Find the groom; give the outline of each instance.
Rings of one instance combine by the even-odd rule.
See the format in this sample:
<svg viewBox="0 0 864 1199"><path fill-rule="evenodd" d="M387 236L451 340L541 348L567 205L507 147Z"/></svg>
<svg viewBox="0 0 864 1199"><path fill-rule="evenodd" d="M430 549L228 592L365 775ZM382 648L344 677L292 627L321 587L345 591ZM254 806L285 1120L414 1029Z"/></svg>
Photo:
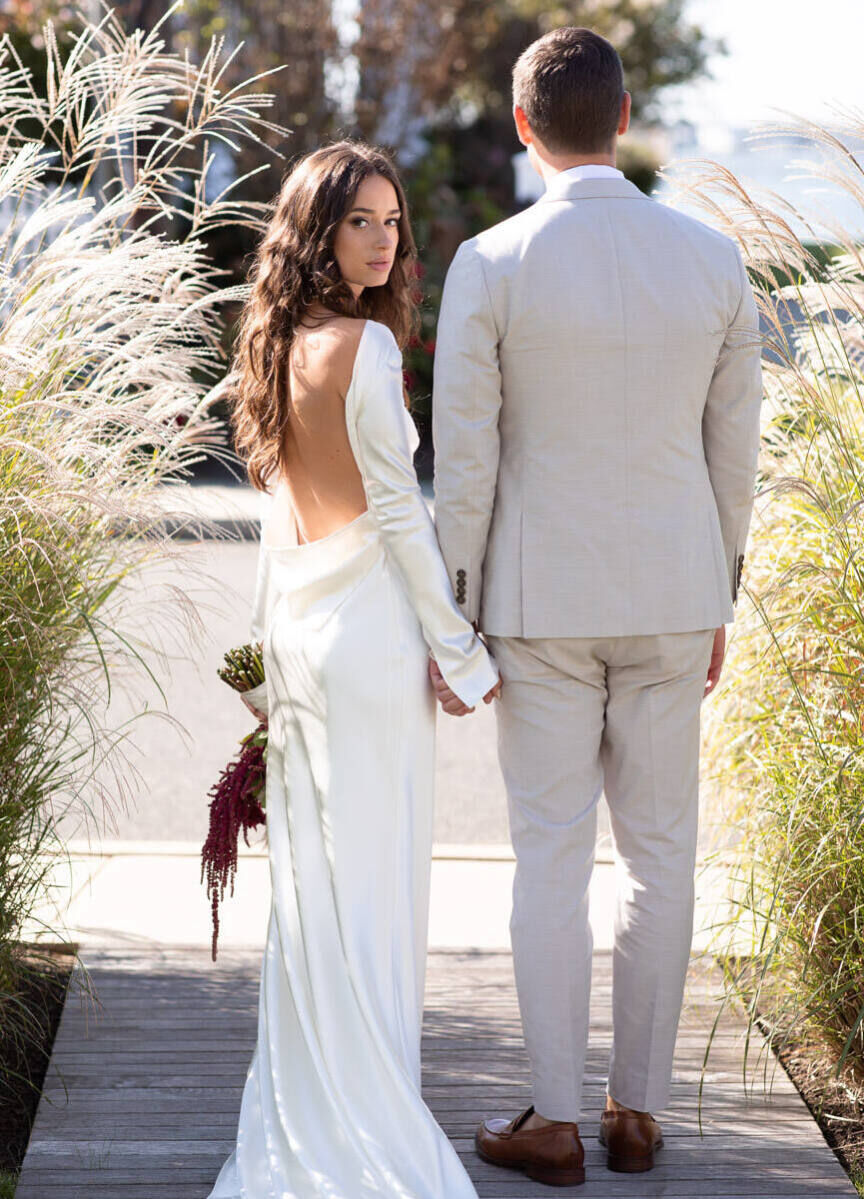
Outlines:
<svg viewBox="0 0 864 1199"><path fill-rule="evenodd" d="M692 932L701 700L718 682L751 518L759 436L761 381L757 309L739 251L731 239L641 193L615 166L616 138L628 129L630 106L618 54L609 42L586 28L564 27L546 34L523 51L513 70L513 110L518 136L547 189L535 205L461 243L447 275L441 306L434 371L435 521L457 602L488 642L504 681L497 708L498 748L517 863L511 924L514 969L533 1086L534 1105L514 1119L487 1119L476 1132L481 1156L553 1185L584 1181L583 1148L578 1133L588 1026L592 941L587 912L599 795L606 791L618 864L612 1002L613 1043L600 1136L612 1170L651 1169L662 1134L650 1111L666 1106ZM444 710L467 712L431 665Z"/></svg>

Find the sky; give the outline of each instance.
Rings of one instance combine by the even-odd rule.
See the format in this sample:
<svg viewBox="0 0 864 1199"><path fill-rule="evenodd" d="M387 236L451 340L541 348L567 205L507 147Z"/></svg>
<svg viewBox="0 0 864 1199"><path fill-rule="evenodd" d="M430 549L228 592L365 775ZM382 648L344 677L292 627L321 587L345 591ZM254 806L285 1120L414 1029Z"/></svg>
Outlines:
<svg viewBox="0 0 864 1199"><path fill-rule="evenodd" d="M789 120L783 111L827 125L838 118L837 108L857 111L859 123L864 127L864 72L861 65L861 48L864 43L864 0L819 0L818 5L798 0L689 0L684 13L713 36L725 38L729 54L711 59L711 77L668 91L661 115L666 123L685 117L696 125L698 147L673 147L672 158L711 158L729 168L746 186L774 190L806 214L814 226L829 231L834 220L864 235L864 213L858 200L821 177L825 154L815 144L804 147L790 145L787 139L755 138L760 122Z"/></svg>
<svg viewBox="0 0 864 1199"><path fill-rule="evenodd" d="M857 107L864 120L864 71L862 67L862 45L864 41L864 0L766 0L690 0L684 12L710 34L725 38L730 54L711 59L712 78L669 91L664 113L665 118L687 117L697 122L707 138L725 126L749 126L758 120L776 118L770 106L789 109L802 116L824 119L831 116L826 100Z"/></svg>

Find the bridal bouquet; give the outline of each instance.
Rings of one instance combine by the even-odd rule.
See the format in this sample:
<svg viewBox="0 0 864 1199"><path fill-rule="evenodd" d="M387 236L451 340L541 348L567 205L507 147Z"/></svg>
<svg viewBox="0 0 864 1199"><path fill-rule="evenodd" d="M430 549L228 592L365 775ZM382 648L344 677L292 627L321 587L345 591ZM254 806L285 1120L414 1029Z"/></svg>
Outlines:
<svg viewBox="0 0 864 1199"><path fill-rule="evenodd" d="M253 731L241 739L239 751L225 767L208 793L213 797L209 806L209 831L202 850L201 878L207 877L206 888L210 898L213 923L211 958L216 961L219 924L218 908L228 886L232 895L237 864L239 833L241 829L248 847L248 830L265 823L265 795L267 724L262 720ZM235 690L244 693L253 691L264 683L264 670L260 642L228 650L224 656L225 665L217 670L220 678Z"/></svg>

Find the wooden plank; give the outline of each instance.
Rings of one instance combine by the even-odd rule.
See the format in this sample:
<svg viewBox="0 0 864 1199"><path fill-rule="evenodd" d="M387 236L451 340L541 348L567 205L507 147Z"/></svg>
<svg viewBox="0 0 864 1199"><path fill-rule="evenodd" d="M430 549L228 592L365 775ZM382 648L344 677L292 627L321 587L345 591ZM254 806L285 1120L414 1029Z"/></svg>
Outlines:
<svg viewBox="0 0 864 1199"><path fill-rule="evenodd" d="M758 1178L745 1176L714 1180L708 1172L701 1172L692 1178L666 1177L658 1166L647 1175L613 1177L605 1169L599 1177L596 1170L590 1177L590 1183L583 1188L555 1192L562 1195L578 1194L586 1199L699 1199L786 1199L799 1196L817 1196L821 1199L849 1199L850 1191L817 1176L801 1179L778 1179L766 1189ZM38 1174L19 1185L15 1199L40 1199L44 1196L60 1199L156 1199L201 1199L213 1179L207 1171L178 1177L177 1171L166 1172L163 1177L155 1177L148 1170L146 1183L129 1181L123 1172L101 1179L88 1172L57 1171L53 1173ZM501 1171L500 1179L474 1178L479 1199L549 1199L550 1189L509 1171Z"/></svg>
<svg viewBox="0 0 864 1199"><path fill-rule="evenodd" d="M151 1141L137 1143L137 1148L132 1148L132 1142L71 1142L53 1152L35 1152L28 1164L28 1171L78 1168L95 1165L94 1177L101 1177L103 1168L110 1166L129 1169L130 1181L150 1176L149 1170L166 1164L182 1172L203 1162L208 1170L222 1162L234 1145L234 1128L226 1126L220 1133L195 1140L159 1141L159 1130L149 1130ZM762 1185L779 1173L800 1179L812 1176L827 1177L815 1163L816 1142L802 1142L794 1152L784 1153L779 1149L766 1156L754 1151L739 1155L736 1143L747 1135L743 1131L707 1148L694 1137L667 1140L662 1153L658 1155L658 1168L663 1167L664 1176L680 1178L708 1174L715 1178L737 1177L743 1172L761 1180ZM606 1153L584 1125L582 1131L586 1162L592 1173L603 1173ZM451 1136L476 1180L486 1168L475 1156L473 1139L453 1132ZM704 1160L725 1153L727 1160ZM186 1145L195 1145L194 1151L185 1153Z"/></svg>
<svg viewBox="0 0 864 1199"><path fill-rule="evenodd" d="M161 1113L143 1113L131 1118L113 1118L100 1125L99 1134L104 1141L134 1141L146 1145L152 1140L163 1142L186 1140L190 1134L187 1127L178 1127L176 1122ZM91 1113L78 1113L77 1118L65 1121L63 1133L52 1142L44 1138L31 1148L31 1153L41 1153L46 1146L76 1146L82 1144L94 1135ZM199 1116L195 1124L196 1139L200 1141L223 1141L227 1135L233 1139L236 1130L237 1110L230 1113L215 1113ZM743 1119L737 1121L731 1119L713 1123L712 1146L719 1152L736 1150L739 1143L738 1138L750 1132L749 1122ZM701 1138L695 1119L691 1123L663 1121L664 1137L667 1143L694 1142ZM447 1120L455 1130L452 1134L455 1143L462 1141L473 1143L473 1133L482 1116L487 1113L485 1109L470 1119L459 1122ZM788 1136L795 1132L798 1116L790 1112L784 1117L771 1119L773 1131ZM816 1125L809 1135L797 1129L796 1143L816 1144L821 1142L821 1133ZM597 1119L583 1121L581 1127L587 1138L596 1134Z"/></svg>
<svg viewBox="0 0 864 1199"><path fill-rule="evenodd" d="M139 952L120 949L90 950L86 963L98 1002L71 993L63 1014L15 1199L202 1199L234 1144L242 1088L256 1037L260 950L225 950L213 964L207 949L146 947ZM741 1083L744 1019L732 1007L724 1011L708 1062L700 1132L697 1105L702 1058L721 992L717 975L703 957L692 962L677 1044L672 1101L662 1119L666 1144L653 1171L634 1180L605 1170L605 1152L596 1140L611 1039L610 1011L611 955L598 952L594 960L591 1039L585 1078L585 1114L581 1124L592 1197L736 1199L786 1199L800 1195L848 1199L855 1191L787 1076L770 1054L763 1055L770 1095L760 1089L759 1039L751 1046L749 1095ZM549 1195L549 1188L482 1162L473 1151L473 1132L484 1115L512 1115L530 1102L529 1076L509 954L455 951L430 955L423 1043L424 1096L466 1164L481 1199L531 1199Z"/></svg>

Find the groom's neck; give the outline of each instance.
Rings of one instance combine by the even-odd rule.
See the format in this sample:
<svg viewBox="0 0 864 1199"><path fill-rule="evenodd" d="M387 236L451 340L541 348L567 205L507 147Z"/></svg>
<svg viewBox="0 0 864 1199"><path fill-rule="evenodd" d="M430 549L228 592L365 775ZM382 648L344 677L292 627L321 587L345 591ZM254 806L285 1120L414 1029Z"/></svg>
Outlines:
<svg viewBox="0 0 864 1199"><path fill-rule="evenodd" d="M590 164L595 165L601 164L616 167L616 146L604 152L599 151L576 154L551 154L544 149L544 154L539 153L535 145L532 157L534 167L546 182L562 171L577 166Z"/></svg>

